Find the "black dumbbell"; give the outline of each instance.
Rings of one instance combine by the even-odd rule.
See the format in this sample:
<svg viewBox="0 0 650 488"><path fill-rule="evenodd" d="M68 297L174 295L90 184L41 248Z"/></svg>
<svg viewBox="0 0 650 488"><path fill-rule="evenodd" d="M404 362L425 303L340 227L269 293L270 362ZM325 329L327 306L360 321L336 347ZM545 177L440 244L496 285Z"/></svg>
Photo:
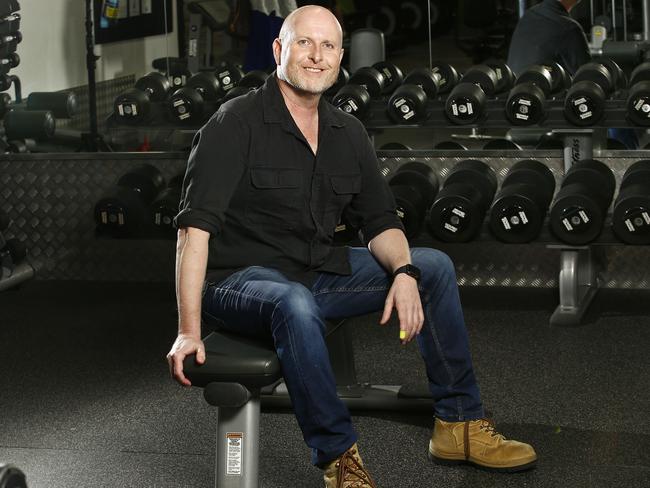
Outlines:
<svg viewBox="0 0 650 488"><path fill-rule="evenodd" d="M592 61L602 64L607 67L611 74L613 79L614 91L623 89L627 88L628 84L627 76L623 70L613 59L606 57L597 57L592 59Z"/></svg>
<svg viewBox="0 0 650 488"><path fill-rule="evenodd" d="M440 142L439 142L434 145L434 149L439 150L468 150L465 146L460 143L456 141L442 141Z"/></svg>
<svg viewBox="0 0 650 488"><path fill-rule="evenodd" d="M150 106L152 102L160 102L165 101L172 86L171 83L165 75L157 72L151 72L136 81L134 88L118 96L114 103L114 115L124 122L139 122L146 118L150 110Z"/></svg>
<svg viewBox="0 0 650 488"><path fill-rule="evenodd" d="M345 67L341 66L340 65L337 79L331 87L327 89L324 95L329 98L333 97L340 89L348 83L350 77L349 73Z"/></svg>
<svg viewBox="0 0 650 488"><path fill-rule="evenodd" d="M618 87L618 75L604 64L596 62L590 62L580 66L573 79L573 83L566 96L564 104L564 113L567 120L571 123L578 126L588 126L597 123L604 116L605 101Z"/></svg>
<svg viewBox="0 0 650 488"><path fill-rule="evenodd" d="M487 164L478 160L465 160L457 164L448 175L430 210L428 224L429 230L439 240L450 242L466 242L474 238L480 231L487 209L489 208L497 188L497 179L495 173Z"/></svg>
<svg viewBox="0 0 650 488"><path fill-rule="evenodd" d="M18 0L6 0L0 3L0 17L6 17L15 12L20 11L20 6Z"/></svg>
<svg viewBox="0 0 650 488"><path fill-rule="evenodd" d="M502 93L511 89L515 81L515 76L510 67L503 60L492 58L483 62L483 64L493 69L497 78L497 83L495 89L495 93Z"/></svg>
<svg viewBox="0 0 650 488"><path fill-rule="evenodd" d="M513 125L530 125L537 124L542 121L545 115L545 111L544 107L546 99L552 91L554 81L551 72L545 66L537 65L533 65L519 75L516 82L516 86L509 92L505 107L505 112L508 119Z"/></svg>
<svg viewBox="0 0 650 488"><path fill-rule="evenodd" d="M250 87L237 86L228 91L226 94L219 102L221 104L238 97L246 94L254 90L254 88Z"/></svg>
<svg viewBox="0 0 650 488"><path fill-rule="evenodd" d="M252 70L244 75L237 84L237 86L242 87L254 89L261 87L266 81L269 76L267 72L260 70Z"/></svg>
<svg viewBox="0 0 650 488"><path fill-rule="evenodd" d="M626 103L626 108L627 116L633 124L641 126L650 126L650 60L640 64L632 71L630 79L630 87Z"/></svg>
<svg viewBox="0 0 650 488"><path fill-rule="evenodd" d="M5 74L12 69L19 66L21 60L19 55L14 52L0 58L0 72Z"/></svg>
<svg viewBox="0 0 650 488"><path fill-rule="evenodd" d="M615 190L615 178L610 168L598 160L584 160L576 163L568 170L561 183L561 187L553 201L550 213L550 228L554 235L563 242L573 245L585 245L597 238L602 229L605 218Z"/></svg>
<svg viewBox="0 0 650 488"><path fill-rule="evenodd" d="M445 105L445 113L449 120L454 123L460 125L474 124L484 118L487 99L495 94L498 80L495 71L488 66L482 65L478 65L471 68L464 74L459 84L454 87L447 99Z"/></svg>
<svg viewBox="0 0 650 488"><path fill-rule="evenodd" d="M544 134L540 139L535 148L539 150L560 150L564 149L564 142L560 139L552 135Z"/></svg>
<svg viewBox="0 0 650 488"><path fill-rule="evenodd" d="M436 61L432 63L431 71L439 75L440 76L438 94L441 95L449 93L460 81L461 77L457 70L450 64L439 61Z"/></svg>
<svg viewBox="0 0 650 488"><path fill-rule="evenodd" d="M71 91L63 92L32 92L26 99L26 110L50 110L55 118L71 118L76 114L78 106L77 99L75 93Z"/></svg>
<svg viewBox="0 0 650 488"><path fill-rule="evenodd" d="M0 93L0 120L4 117L7 112L13 108L13 102L10 95L6 93Z"/></svg>
<svg viewBox="0 0 650 488"><path fill-rule="evenodd" d="M420 122L427 118L427 100L433 99L437 96L439 87L440 76L427 68L420 68L410 72L404 80L404 83L395 90L389 99L387 107L387 111L389 116L394 122L402 124L412 124Z"/></svg>
<svg viewBox="0 0 650 488"><path fill-rule="evenodd" d="M555 180L550 168L536 160L524 160L516 163L511 167L503 182L501 187L495 198L491 208L489 222L491 231L498 240L509 243L526 243L536 238L540 232L555 189Z"/></svg>
<svg viewBox="0 0 650 488"><path fill-rule="evenodd" d="M500 139L493 139L488 141L483 147L484 150L523 150L519 145L512 141L507 139L503 139L499 138Z"/></svg>
<svg viewBox="0 0 650 488"><path fill-rule="evenodd" d="M22 41L23 37L20 31L18 31L8 34L0 35L0 56L4 57L11 53L15 52L18 44Z"/></svg>
<svg viewBox="0 0 650 488"><path fill-rule="evenodd" d="M18 13L13 13L13 14L6 16L0 20L0 35L5 35L14 33L20 29L21 15Z"/></svg>
<svg viewBox="0 0 650 488"><path fill-rule="evenodd" d="M46 140L54 135L56 128L56 120L50 111L35 110L33 111L12 109L4 117L4 123L5 133L7 140L27 139Z"/></svg>
<svg viewBox="0 0 650 488"><path fill-rule="evenodd" d="M4 74L0 72L0 91L5 91L9 90L14 82L14 81L19 80L15 75L10 75Z"/></svg>
<svg viewBox="0 0 650 488"><path fill-rule="evenodd" d="M403 164L389 180L389 185L395 198L398 214L404 226L406 236L409 240L414 237L420 232L427 210L432 204L438 191L439 185L437 175L431 167L422 162L414 161Z"/></svg>
<svg viewBox="0 0 650 488"><path fill-rule="evenodd" d="M195 123L204 119L208 114L205 109L208 102L215 102L222 97L223 93L217 77L213 72L200 72L190 78L185 86L175 91L168 99L167 103L172 120L185 123Z"/></svg>
<svg viewBox="0 0 650 488"><path fill-rule="evenodd" d="M175 231L173 224L174 217L178 214L184 176L184 172L170 179L168 186L160 192L151 205L151 214L153 219L153 223L163 234L173 234Z"/></svg>
<svg viewBox="0 0 650 488"><path fill-rule="evenodd" d="M385 76L385 84L381 94L387 95L390 94L399 86L404 82L404 76L401 69L394 64L386 61L379 61L371 66L376 69Z"/></svg>
<svg viewBox="0 0 650 488"><path fill-rule="evenodd" d="M361 67L350 78L348 84L341 88L334 97L332 101L333 105L345 112L351 114L360 119L364 118L368 110L371 99L380 97L384 88L386 83L386 79L383 74L376 69L371 67Z"/></svg>
<svg viewBox="0 0 650 488"><path fill-rule="evenodd" d="M570 88L572 81L571 76L560 63L553 61L546 61L540 64L550 72L552 81L551 93L556 94Z"/></svg>
<svg viewBox="0 0 650 488"><path fill-rule="evenodd" d="M144 235L151 226L150 204L163 188L165 184L164 178L158 169L148 164L143 164L122 175L118 180L95 205L94 215L99 232L117 236L133 236Z"/></svg>
<svg viewBox="0 0 650 488"><path fill-rule="evenodd" d="M240 67L234 63L226 61L220 62L215 70L215 74L224 93L226 93L236 86L243 77L244 73Z"/></svg>
<svg viewBox="0 0 650 488"><path fill-rule="evenodd" d="M618 195L615 201L612 218L612 228L617 237L622 241L628 244L639 245L645 245L650 244L650 160L642 160L634 163L624 172Z"/></svg>

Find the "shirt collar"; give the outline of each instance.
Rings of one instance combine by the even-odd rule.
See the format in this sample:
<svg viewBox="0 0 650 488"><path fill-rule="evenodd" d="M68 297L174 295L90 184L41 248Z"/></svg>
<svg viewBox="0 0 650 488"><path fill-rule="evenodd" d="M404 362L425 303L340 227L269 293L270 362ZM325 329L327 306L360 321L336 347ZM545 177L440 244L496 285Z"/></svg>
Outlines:
<svg viewBox="0 0 650 488"><path fill-rule="evenodd" d="M267 79L265 83L262 87L263 109L263 118L265 123L280 123L287 126L294 125L291 116L280 91L277 80L275 75L271 75ZM329 125L333 127L345 127L344 121L338 118L336 113L337 109L334 107L321 96L318 107L319 119L319 123Z"/></svg>

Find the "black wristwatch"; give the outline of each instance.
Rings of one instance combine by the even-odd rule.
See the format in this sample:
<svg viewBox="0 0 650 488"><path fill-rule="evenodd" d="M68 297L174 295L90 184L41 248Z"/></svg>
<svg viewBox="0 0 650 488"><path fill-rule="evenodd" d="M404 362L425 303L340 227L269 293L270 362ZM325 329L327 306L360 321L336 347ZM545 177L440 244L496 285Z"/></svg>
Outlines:
<svg viewBox="0 0 650 488"><path fill-rule="evenodd" d="M419 268L411 264L407 264L400 267L395 270L393 274L394 279L399 273L404 273L413 278L417 281L420 281L421 273Z"/></svg>

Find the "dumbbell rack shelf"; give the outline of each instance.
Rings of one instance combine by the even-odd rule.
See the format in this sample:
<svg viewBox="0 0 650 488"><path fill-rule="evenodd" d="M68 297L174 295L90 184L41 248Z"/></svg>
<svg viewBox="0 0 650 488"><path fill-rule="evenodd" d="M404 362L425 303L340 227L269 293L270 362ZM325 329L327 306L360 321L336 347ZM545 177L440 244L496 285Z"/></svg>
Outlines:
<svg viewBox="0 0 650 488"><path fill-rule="evenodd" d="M564 98L558 98L546 100L545 107L546 116L540 124L514 126L507 118L505 112L505 98L489 99L487 103L484 117L472 124L463 125L451 123L444 112L445 100L428 101L427 106L427 116L425 120L415 124L395 124L388 116L386 109L386 102L379 100L372 101L367 114L363 121L367 129L422 128L479 127L483 129L505 128L516 127L560 129L584 129L568 122L564 115ZM587 128L628 128L640 127L630 123L627 119L625 106L626 102L625 98L605 100L605 109L603 117L595 124Z"/></svg>

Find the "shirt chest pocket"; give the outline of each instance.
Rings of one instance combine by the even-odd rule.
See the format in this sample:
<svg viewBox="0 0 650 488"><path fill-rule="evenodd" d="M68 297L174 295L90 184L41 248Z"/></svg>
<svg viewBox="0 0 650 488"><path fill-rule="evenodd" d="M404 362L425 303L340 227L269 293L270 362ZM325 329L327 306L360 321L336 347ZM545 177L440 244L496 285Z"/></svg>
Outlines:
<svg viewBox="0 0 650 488"><path fill-rule="evenodd" d="M302 183L303 171L295 168L251 168L250 173L249 198L247 199L246 212L247 219L251 222L258 224L267 224L276 226L281 222L283 227L293 228L298 221L300 210L302 206Z"/></svg>
<svg viewBox="0 0 650 488"><path fill-rule="evenodd" d="M325 184L325 188L329 190L328 202L325 208L325 212L326 218L334 218L335 220L339 218L344 209L361 190L361 178L360 174L348 174L344 175L329 175L329 184Z"/></svg>

